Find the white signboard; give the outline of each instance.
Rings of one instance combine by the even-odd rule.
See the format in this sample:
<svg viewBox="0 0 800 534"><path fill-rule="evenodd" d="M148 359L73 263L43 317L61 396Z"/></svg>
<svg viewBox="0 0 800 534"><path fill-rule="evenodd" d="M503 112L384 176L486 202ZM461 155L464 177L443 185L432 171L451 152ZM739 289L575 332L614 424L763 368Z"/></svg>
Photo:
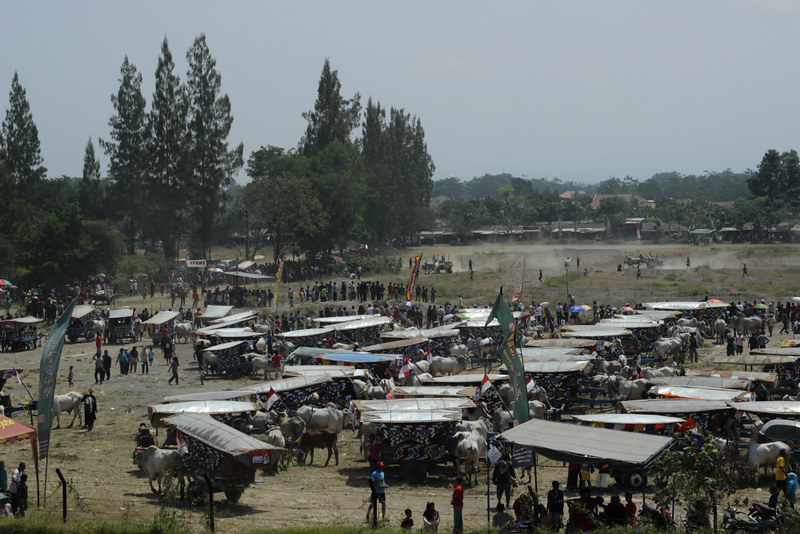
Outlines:
<svg viewBox="0 0 800 534"><path fill-rule="evenodd" d="M189 268L195 267L196 268L205 268L207 264L207 260L204 259L200 260L195 260L187 259L186 262L186 266Z"/></svg>

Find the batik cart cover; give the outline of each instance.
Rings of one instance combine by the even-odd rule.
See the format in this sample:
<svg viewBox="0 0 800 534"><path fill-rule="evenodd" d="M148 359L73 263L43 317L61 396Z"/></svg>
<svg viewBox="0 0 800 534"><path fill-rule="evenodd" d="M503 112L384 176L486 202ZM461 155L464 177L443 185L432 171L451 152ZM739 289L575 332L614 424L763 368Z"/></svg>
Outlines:
<svg viewBox="0 0 800 534"><path fill-rule="evenodd" d="M438 411L463 410L473 408L477 405L469 398L449 397L432 398L416 397L411 398L364 400L356 400L352 401L355 407L359 412L374 411L394 412L407 411Z"/></svg>
<svg viewBox="0 0 800 534"><path fill-rule="evenodd" d="M165 428L168 425L164 423L164 420L175 415L185 413L192 413L210 415L212 416L230 414L238 415L259 410L258 406L251 402L216 400L207 400L205 401L189 401L152 405L148 406L148 416L153 427Z"/></svg>
<svg viewBox="0 0 800 534"><path fill-rule="evenodd" d="M381 459L386 462L398 463L423 460L436 461L449 457L445 442L454 434L456 425L461 419L461 410L436 410L434 411L367 411L362 413L362 422L368 421L376 424L382 429L385 436L385 445L381 452Z"/></svg>
<svg viewBox="0 0 800 534"><path fill-rule="evenodd" d="M501 438L519 445L532 448L544 456L557 461L596 464L610 462L623 462L636 465L647 466L672 444L672 438L644 433L635 433L564 423L533 419L501 434Z"/></svg>
<svg viewBox="0 0 800 534"><path fill-rule="evenodd" d="M155 339L160 337L161 328L166 325L170 336L174 334L174 321L179 316L178 312L168 311L161 311L144 322L144 328L151 338Z"/></svg>
<svg viewBox="0 0 800 534"><path fill-rule="evenodd" d="M648 391L652 395L663 397L706 400L733 401L744 397L747 393L743 391L723 388L703 387L662 386L654 386Z"/></svg>
<svg viewBox="0 0 800 534"><path fill-rule="evenodd" d="M219 305L209 305L198 318L202 323L207 324L213 321L220 320L229 315L233 309L233 306Z"/></svg>
<svg viewBox="0 0 800 534"><path fill-rule="evenodd" d="M339 342L352 343L357 343L362 347L374 344L380 342L383 329L394 321L390 317L374 316L366 319L344 323L336 323L331 325L335 332L335 337Z"/></svg>
<svg viewBox="0 0 800 534"><path fill-rule="evenodd" d="M673 376L669 377L655 377L648 380L653 385L690 387L717 388L740 390L746 390L750 381L746 379L729 378L696 376Z"/></svg>
<svg viewBox="0 0 800 534"><path fill-rule="evenodd" d="M289 412L293 413L304 404L310 395L317 393L320 399L320 404L334 403L338 408L343 408L349 403L348 395L352 397L352 383L349 377L343 376L333 377L329 374L319 375L313 374L309 375L299 376L257 384L242 389L252 392L260 400L264 401L271 388L279 395L279 404L285 406Z"/></svg>

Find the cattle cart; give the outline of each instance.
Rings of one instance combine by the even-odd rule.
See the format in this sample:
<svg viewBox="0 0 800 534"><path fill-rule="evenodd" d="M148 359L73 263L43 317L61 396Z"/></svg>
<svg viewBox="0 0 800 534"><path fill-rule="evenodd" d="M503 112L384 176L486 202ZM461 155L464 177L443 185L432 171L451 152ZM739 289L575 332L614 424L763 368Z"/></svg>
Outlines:
<svg viewBox="0 0 800 534"><path fill-rule="evenodd" d="M44 320L31 316L26 316L7 320L2 322L2 329L0 332L0 347L5 351L13 351L32 350L36 348L39 340L42 336L38 331L38 326Z"/></svg>
<svg viewBox="0 0 800 534"><path fill-rule="evenodd" d="M196 502L204 499L209 490L209 485L206 480L210 481L212 493L224 492L228 501L234 503L238 501L246 487L254 482L256 469L272 469L271 455L278 449L270 445L237 430L206 415L194 413L184 413L164 419L165 424L178 431L178 439L188 450L183 456L180 468L184 477L190 478L187 490L190 499Z"/></svg>
<svg viewBox="0 0 800 534"><path fill-rule="evenodd" d="M162 338L162 331L166 328L167 337L172 338L175 333L175 319L179 316L178 312L170 311L161 311L144 322L144 330L150 337L154 344L160 345Z"/></svg>
<svg viewBox="0 0 800 534"><path fill-rule="evenodd" d="M133 325L133 313L131 309L117 309L109 311L108 326L110 343L115 344L127 340L133 343L137 341L137 337Z"/></svg>
<svg viewBox="0 0 800 534"><path fill-rule="evenodd" d="M250 373L253 364L243 356L249 352L249 342L239 340L220 344L204 349L204 354L212 353L216 356L217 360L214 366L216 373L221 376L236 378Z"/></svg>
<svg viewBox="0 0 800 534"><path fill-rule="evenodd" d="M93 336L92 322L94 318L93 314L94 308L89 305L76 305L73 309L66 334L70 341L74 343L80 338L84 338L88 341L91 341Z"/></svg>
<svg viewBox="0 0 800 534"><path fill-rule="evenodd" d="M453 457L447 449L447 441L455 432L455 426L461 420L462 412L459 408L412 411L361 411L361 423L374 423L384 435L385 444L381 451L381 460L388 466L396 466L407 481L416 484L423 482L431 469L437 464L445 463Z"/></svg>

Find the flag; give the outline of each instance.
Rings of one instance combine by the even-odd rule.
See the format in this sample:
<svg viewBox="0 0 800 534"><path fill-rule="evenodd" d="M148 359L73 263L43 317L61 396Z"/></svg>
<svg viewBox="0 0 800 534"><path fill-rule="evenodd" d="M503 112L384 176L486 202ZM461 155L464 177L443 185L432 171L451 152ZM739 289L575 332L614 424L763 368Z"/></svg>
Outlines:
<svg viewBox="0 0 800 534"><path fill-rule="evenodd" d="M414 262L409 283L407 287L406 294L406 300L411 301L413 297L414 288L419 272L422 254L414 256Z"/></svg>
<svg viewBox="0 0 800 534"><path fill-rule="evenodd" d="M14 368L14 373L18 382L21 385L19 386L23 386L23 384L21 380L21 378L18 371L15 369Z"/></svg>
<svg viewBox="0 0 800 534"><path fill-rule="evenodd" d="M482 380L481 385L481 395L484 395L489 389L493 387L493 385L490 380L487 374L485 374Z"/></svg>
<svg viewBox="0 0 800 534"><path fill-rule="evenodd" d="M510 376L511 385L515 392L515 400L513 404L513 413L515 421L519 424L527 422L529 418L524 370L522 363L516 351L516 325L512 314L503 298L502 286L485 325L486 327L493 319L497 318L503 331L505 340L498 346L498 352Z"/></svg>
<svg viewBox="0 0 800 534"><path fill-rule="evenodd" d="M400 370L399 376L403 377L409 377L411 373L410 360L409 358L405 358L403 365Z"/></svg>
<svg viewBox="0 0 800 534"><path fill-rule="evenodd" d="M265 404L267 412L271 408L273 404L279 400L278 394L274 390L271 386L267 395Z"/></svg>
<svg viewBox="0 0 800 534"><path fill-rule="evenodd" d="M40 375L37 416L37 424L40 458L47 458L49 451L49 439L52 420L52 405L60 358L65 338L66 332L76 300L73 299L56 321L50 331L43 346L40 367Z"/></svg>
<svg viewBox="0 0 800 534"><path fill-rule="evenodd" d="M521 256L514 265L514 293L512 299L512 303L522 302L521 301L523 287L524 271L525 256Z"/></svg>
<svg viewBox="0 0 800 534"><path fill-rule="evenodd" d="M683 424L679 424L674 427L678 431L686 431L690 430L696 426L696 425L692 417L690 417L686 419L686 420Z"/></svg>
<svg viewBox="0 0 800 534"><path fill-rule="evenodd" d="M526 384L526 391L529 392L535 387L535 382L532 378L528 378Z"/></svg>
<svg viewBox="0 0 800 534"><path fill-rule="evenodd" d="M427 351L426 358L426 359L429 365L430 364L432 363L432 352L429 344Z"/></svg>

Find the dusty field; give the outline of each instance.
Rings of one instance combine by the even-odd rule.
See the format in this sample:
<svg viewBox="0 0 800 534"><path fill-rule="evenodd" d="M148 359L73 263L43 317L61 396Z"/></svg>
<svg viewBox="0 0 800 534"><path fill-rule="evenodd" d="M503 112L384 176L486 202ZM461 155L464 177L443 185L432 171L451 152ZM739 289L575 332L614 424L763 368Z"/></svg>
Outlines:
<svg viewBox="0 0 800 534"><path fill-rule="evenodd" d="M511 266L518 256L526 255L526 299L557 301L565 296L563 257L581 257L581 273L585 261L589 275L570 273L570 291L583 303L600 302L614 305L652 300L701 298L707 295L725 300L784 299L799 294L800 267L796 264L799 246L638 246L630 243L615 245L492 245L465 247L424 247L423 254L446 254L462 272L446 275L421 276L420 284L436 286L442 302L462 294L466 303L491 303L500 283L511 289ZM94 388L100 407L94 433L73 427L53 430L47 490L47 511L60 511L60 495L54 468L60 468L71 485L69 501L71 519L78 520L133 520L149 522L162 504L130 461L137 424L146 420L146 405L158 403L166 395L202 390L233 389L253 382L247 378L236 382L212 379L201 386L189 345L177 345L182 368L180 386L168 385L167 365L158 355L149 375L119 376L118 369L112 369L112 380ZM363 523L369 491L366 484L367 464L360 455L355 435L346 430L340 438L340 466L321 467L318 455L315 467L293 467L276 475L262 475L235 506L221 501L216 509L219 532L243 531L249 528L315 523L354 524ZM427 501L433 500L442 514L442 529L448 529L453 517L449 502L452 485L452 466L433 474L423 486L405 484L396 473L389 473L388 512L391 524L398 526L405 508L410 506L418 517ZM56 392L82 391L93 384L92 343L65 344ZM14 366L27 370L22 376L34 395L38 389L38 366L41 350L2 354L2 367ZM616 273L616 264L639 249L645 256L651 251L666 261L664 269L643 272L644 280L635 280L635 269ZM486 486L468 488L464 517L468 529L482 527L486 517ZM20 461L33 463L28 443L4 446L1 457L9 468ZM546 489L552 479L566 480L566 469L550 461L551 466L539 470L539 487ZM176 507L199 531L204 520L203 512L178 503ZM14 403L26 399L26 393L13 379L5 386ZM70 388L66 383L68 365L74 365L76 387ZM118 305L144 307L140 298L122 298ZM703 360L710 360L719 349L708 345L700 351ZM167 299L147 300L147 308L168 308ZM469 257L474 261L475 279L470 282L465 271ZM753 279L741 279L742 262L747 262ZM31 502L35 503L35 491L31 469ZM684 266L687 254L692 259L691 271ZM765 495L754 490L743 490L744 495ZM536 280L539 267L543 270L543 284ZM413 251L403 251L405 265ZM113 355L119 345L108 347ZM612 486L607 495L620 490ZM308 311L318 306L302 305ZM40 485L44 500L44 479ZM18 420L28 423L27 415Z"/></svg>

